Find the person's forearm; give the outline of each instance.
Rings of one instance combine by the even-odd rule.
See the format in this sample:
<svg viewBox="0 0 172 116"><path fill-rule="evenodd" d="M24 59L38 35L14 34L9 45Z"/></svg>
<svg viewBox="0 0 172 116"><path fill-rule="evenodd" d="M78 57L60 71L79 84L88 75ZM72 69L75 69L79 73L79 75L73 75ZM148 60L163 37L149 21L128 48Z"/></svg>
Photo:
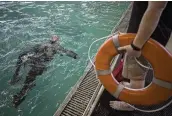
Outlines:
<svg viewBox="0 0 172 116"><path fill-rule="evenodd" d="M63 47L59 45L56 49L56 51L57 51L62 54L63 53L70 57L74 58L75 59L79 58L77 54L77 53L74 52L70 50L66 49Z"/></svg>
<svg viewBox="0 0 172 116"><path fill-rule="evenodd" d="M164 7L154 8L148 7L148 8L145 13L141 21L137 34L133 42L134 45L140 48L144 47L143 46L150 37L154 31L158 24L160 18L163 11ZM167 3L163 3L163 5L165 4L166 7L166 4Z"/></svg>
<svg viewBox="0 0 172 116"><path fill-rule="evenodd" d="M62 53L67 53L65 52L69 51L60 45L58 45L58 48L57 46L56 51L58 51Z"/></svg>

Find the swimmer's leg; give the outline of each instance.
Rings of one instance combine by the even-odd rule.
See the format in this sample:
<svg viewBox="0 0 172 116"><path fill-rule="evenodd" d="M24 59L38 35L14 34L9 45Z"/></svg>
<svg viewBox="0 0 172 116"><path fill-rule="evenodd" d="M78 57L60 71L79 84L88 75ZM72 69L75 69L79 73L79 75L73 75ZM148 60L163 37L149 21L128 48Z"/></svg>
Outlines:
<svg viewBox="0 0 172 116"><path fill-rule="evenodd" d="M20 92L13 96L13 103L15 107L16 107L21 104L21 103L25 98L29 90L30 90L35 86L36 86L35 82L36 78L36 76L40 75L44 72L45 68L46 67L38 68L33 67L29 72L24 83L24 85Z"/></svg>
<svg viewBox="0 0 172 116"><path fill-rule="evenodd" d="M26 80L25 81L24 85L20 92L13 96L13 105L16 107L21 104L24 100L29 90L30 90L37 84L34 83L36 76L30 77L32 76L27 76Z"/></svg>
<svg viewBox="0 0 172 116"><path fill-rule="evenodd" d="M13 96L13 105L16 107L21 104L24 100L26 96L28 91L33 87L35 86L35 83L34 83L36 76L33 69L31 69L28 74L24 83L24 85L21 90L20 92Z"/></svg>
<svg viewBox="0 0 172 116"><path fill-rule="evenodd" d="M22 61L22 57L25 55L27 55L27 53L22 53L24 54L20 54L17 61L16 65L16 69L12 79L8 82L12 85L18 82L21 78L22 77L19 77L20 68L21 68L23 62Z"/></svg>

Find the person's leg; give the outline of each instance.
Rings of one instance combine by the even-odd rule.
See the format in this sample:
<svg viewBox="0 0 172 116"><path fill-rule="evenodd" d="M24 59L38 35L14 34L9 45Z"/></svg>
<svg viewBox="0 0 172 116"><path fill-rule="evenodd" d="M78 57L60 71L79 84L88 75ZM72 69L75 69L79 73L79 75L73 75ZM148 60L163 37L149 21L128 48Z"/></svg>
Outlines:
<svg viewBox="0 0 172 116"><path fill-rule="evenodd" d="M20 92L13 96L13 103L15 107L16 107L21 104L21 103L25 98L28 91L34 86L36 85L34 83L36 76L34 73L33 69L31 69L26 77L26 79L22 88L20 91Z"/></svg>
<svg viewBox="0 0 172 116"><path fill-rule="evenodd" d="M169 2L168 3L162 14L159 22L157 27L151 36L154 40L158 41L161 45L166 46L167 43L170 37L172 29L172 12L171 14L172 8L172 3L171 1Z"/></svg>
<svg viewBox="0 0 172 116"><path fill-rule="evenodd" d="M46 67L40 67L42 68L38 67L40 68L34 67L29 71L29 72L27 76L26 77L26 81L25 79L24 85L21 90L20 92L15 95L14 95L13 99L13 103L16 108L19 104L20 105L21 102L25 99L26 95L30 89L31 90L36 84L35 83L36 76L40 75L44 72L45 68Z"/></svg>
<svg viewBox="0 0 172 116"><path fill-rule="evenodd" d="M133 1L133 6L130 19L129 24L127 31L127 33L137 33L141 20L147 8L148 4L148 2L144 1L145 2L141 1L135 1L134 3Z"/></svg>

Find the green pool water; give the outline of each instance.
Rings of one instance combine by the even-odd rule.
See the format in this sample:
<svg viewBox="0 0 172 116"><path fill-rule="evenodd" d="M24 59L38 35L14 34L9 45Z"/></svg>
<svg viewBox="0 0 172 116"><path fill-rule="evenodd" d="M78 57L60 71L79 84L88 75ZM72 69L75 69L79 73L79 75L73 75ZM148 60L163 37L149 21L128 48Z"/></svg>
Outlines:
<svg viewBox="0 0 172 116"><path fill-rule="evenodd" d="M92 42L99 38L109 35L116 24L130 3L128 2L68 2L55 2L0 2L0 62L0 116L52 116L56 110L63 101L66 96L72 87L83 74L84 70L89 62L87 55L88 49ZM21 83L11 87L8 83L15 71L15 66L19 53L39 43L47 41L53 34L57 34L61 37L60 42L61 45L66 48L75 51L79 55L80 59L77 60L64 56L55 55L54 59L49 63L47 71L42 74L43 75L37 77L36 81L36 85L28 94L24 102L16 109L11 105L12 96L21 89ZM94 56L98 47L100 46L103 41L101 41L93 45L91 52L91 56ZM27 69L23 69L24 72Z"/></svg>

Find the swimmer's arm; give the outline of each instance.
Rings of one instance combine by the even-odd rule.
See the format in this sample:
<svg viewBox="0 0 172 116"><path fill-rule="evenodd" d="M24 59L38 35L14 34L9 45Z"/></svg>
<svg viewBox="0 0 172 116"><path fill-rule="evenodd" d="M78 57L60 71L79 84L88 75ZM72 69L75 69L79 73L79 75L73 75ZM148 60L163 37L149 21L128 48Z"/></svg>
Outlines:
<svg viewBox="0 0 172 116"><path fill-rule="evenodd" d="M60 45L58 45L58 51L62 52L63 53L67 53L65 52L69 51Z"/></svg>
<svg viewBox="0 0 172 116"><path fill-rule="evenodd" d="M142 48L146 42L150 37L157 26L162 13L166 6L167 2L168 1L161 1L155 2L149 1L148 3L148 7L141 21L137 34L133 42L134 45L140 48Z"/></svg>
<svg viewBox="0 0 172 116"><path fill-rule="evenodd" d="M60 46L60 51L66 54L66 55L75 59L79 58L77 53L74 52L70 50L65 49L64 47Z"/></svg>

